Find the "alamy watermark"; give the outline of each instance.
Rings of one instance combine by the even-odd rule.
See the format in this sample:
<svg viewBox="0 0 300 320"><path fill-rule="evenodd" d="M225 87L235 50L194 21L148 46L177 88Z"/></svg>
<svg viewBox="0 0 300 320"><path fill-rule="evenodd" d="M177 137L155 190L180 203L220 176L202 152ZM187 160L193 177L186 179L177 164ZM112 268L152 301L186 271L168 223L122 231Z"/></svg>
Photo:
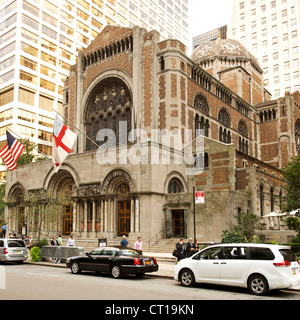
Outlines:
<svg viewBox="0 0 300 320"><path fill-rule="evenodd" d="M197 129L196 134L197 139L193 139L193 131L189 129L180 130L176 129L170 131L166 129L152 129L148 132L142 129L133 129L128 134L126 121L119 121L119 131L117 136L114 130L107 128L101 129L97 134L96 139L100 144L96 155L98 163L102 165L109 164L122 164L124 165L129 163L133 165L144 164L159 164L166 165L173 164L177 165L186 164L186 175L194 175L202 173L203 167L196 166L196 158L204 154L204 141L203 130Z"/></svg>

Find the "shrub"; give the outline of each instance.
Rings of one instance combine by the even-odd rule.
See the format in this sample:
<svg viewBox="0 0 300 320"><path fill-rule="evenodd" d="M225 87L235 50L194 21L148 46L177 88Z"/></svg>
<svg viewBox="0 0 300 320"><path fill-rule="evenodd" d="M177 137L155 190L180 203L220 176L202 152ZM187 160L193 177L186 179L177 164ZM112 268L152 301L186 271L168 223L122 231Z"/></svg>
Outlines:
<svg viewBox="0 0 300 320"><path fill-rule="evenodd" d="M299 221L297 217L293 217L291 216L287 218L284 221L286 225L290 230L297 229L299 226Z"/></svg>
<svg viewBox="0 0 300 320"><path fill-rule="evenodd" d="M236 232L229 232L228 230L224 230L222 236L222 243L245 243L246 241L245 239L240 233Z"/></svg>
<svg viewBox="0 0 300 320"><path fill-rule="evenodd" d="M41 255L41 251L39 247L36 246L32 248L30 252L31 258L31 259L33 262L37 262L40 261Z"/></svg>

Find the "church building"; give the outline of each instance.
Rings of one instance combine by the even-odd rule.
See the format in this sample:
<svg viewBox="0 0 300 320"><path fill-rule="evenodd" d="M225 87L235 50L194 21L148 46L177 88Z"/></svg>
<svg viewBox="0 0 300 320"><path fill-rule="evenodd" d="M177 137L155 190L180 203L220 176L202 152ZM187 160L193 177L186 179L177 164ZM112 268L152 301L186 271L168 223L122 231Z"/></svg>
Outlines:
<svg viewBox="0 0 300 320"><path fill-rule="evenodd" d="M42 227L43 234L50 236L54 233L72 234L77 238L99 238L116 239L126 234L131 241L141 235L144 243L154 238L189 237L194 236L193 189L204 192L204 203L195 204L196 236L199 241L220 241L223 230L231 230L236 223L235 216L242 212L251 212L262 218L262 223L267 223L263 216L280 208L281 198L284 194L284 182L281 169L294 156L300 152L300 97L298 91L273 101L269 92L264 88L263 71L255 57L238 41L220 38L200 44L188 58L185 45L174 39L161 41L158 31L148 31L139 27L127 28L108 25L84 51L79 52L77 64L71 67L69 76L65 83L62 120L78 136L72 151L56 174L51 160L37 162L22 166L7 174L7 218L9 229L17 230L26 222L28 234L34 234L39 212L29 203L30 194L39 194L45 199L63 194L66 198L57 222L51 223L46 219ZM47 206L47 201L41 201L40 206Z"/></svg>

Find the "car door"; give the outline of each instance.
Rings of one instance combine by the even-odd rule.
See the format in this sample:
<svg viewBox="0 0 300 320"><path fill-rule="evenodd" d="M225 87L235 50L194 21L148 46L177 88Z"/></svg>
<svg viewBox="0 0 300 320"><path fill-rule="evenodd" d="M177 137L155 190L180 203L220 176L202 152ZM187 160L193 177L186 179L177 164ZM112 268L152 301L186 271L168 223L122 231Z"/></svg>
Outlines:
<svg viewBox="0 0 300 320"><path fill-rule="evenodd" d="M247 252L248 248L245 246L225 246L223 249L223 255L220 261L220 283L223 284L235 286L239 286L243 285L246 280L247 275L250 267L250 260L246 258L248 257Z"/></svg>
<svg viewBox="0 0 300 320"><path fill-rule="evenodd" d="M212 247L200 252L198 255L193 258L198 260L195 266L195 278L196 282L200 282L213 283L217 284L220 280L220 259L222 255L222 247L215 246L217 247Z"/></svg>
<svg viewBox="0 0 300 320"><path fill-rule="evenodd" d="M108 248L103 248L100 253L96 258L97 271L108 272L110 272L111 265L115 256L117 250L116 249Z"/></svg>
<svg viewBox="0 0 300 320"><path fill-rule="evenodd" d="M97 258L100 254L101 252L101 248L97 248L93 250L88 254L87 253L87 257L83 257L79 259L81 267L84 270L94 271L98 271Z"/></svg>

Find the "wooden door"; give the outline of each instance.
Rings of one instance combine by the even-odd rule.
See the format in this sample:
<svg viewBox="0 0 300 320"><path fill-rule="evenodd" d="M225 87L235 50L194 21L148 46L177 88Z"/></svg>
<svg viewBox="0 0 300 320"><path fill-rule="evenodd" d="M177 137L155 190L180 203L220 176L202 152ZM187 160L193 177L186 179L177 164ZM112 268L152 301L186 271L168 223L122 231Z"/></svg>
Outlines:
<svg viewBox="0 0 300 320"><path fill-rule="evenodd" d="M119 202L118 203L118 234L119 236L124 235L128 236L129 232L130 232L131 212L131 202L129 201L121 201Z"/></svg>
<svg viewBox="0 0 300 320"><path fill-rule="evenodd" d="M68 235L72 233L73 215L73 210L72 206L65 206L64 209L63 229L63 234Z"/></svg>
<svg viewBox="0 0 300 320"><path fill-rule="evenodd" d="M184 236L185 232L184 231L185 224L184 223L184 210L174 210L173 212L172 210L173 220L173 235L176 236Z"/></svg>

